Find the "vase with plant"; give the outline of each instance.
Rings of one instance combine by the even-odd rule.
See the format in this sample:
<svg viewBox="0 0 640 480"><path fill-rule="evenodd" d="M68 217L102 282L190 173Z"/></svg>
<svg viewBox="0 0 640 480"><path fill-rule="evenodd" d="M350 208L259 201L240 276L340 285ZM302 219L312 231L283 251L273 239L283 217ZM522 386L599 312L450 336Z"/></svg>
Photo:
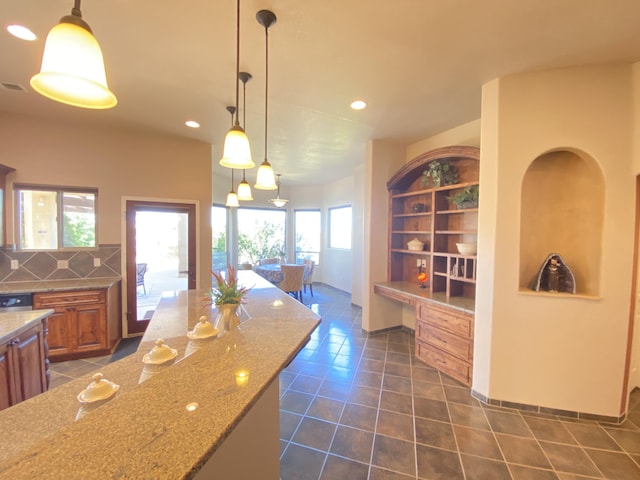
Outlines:
<svg viewBox="0 0 640 480"><path fill-rule="evenodd" d="M232 329L240 325L240 320L237 313L238 307L243 303L246 296L251 288L239 286L237 282L237 273L235 268L228 264L226 276L221 272L212 271L212 275L215 280L215 285L211 287L211 292L205 303L205 306L215 305L218 311L214 326L218 331L219 336Z"/></svg>
<svg viewBox="0 0 640 480"><path fill-rule="evenodd" d="M473 185L467 187L451 196L447 198L455 204L456 208L475 208L478 206L479 198L479 185Z"/></svg>
<svg viewBox="0 0 640 480"><path fill-rule="evenodd" d="M457 168L446 159L441 159L439 160L435 160L429 163L423 172L421 180L422 185L426 186L430 180L433 187L437 187L454 184L458 182L458 173Z"/></svg>

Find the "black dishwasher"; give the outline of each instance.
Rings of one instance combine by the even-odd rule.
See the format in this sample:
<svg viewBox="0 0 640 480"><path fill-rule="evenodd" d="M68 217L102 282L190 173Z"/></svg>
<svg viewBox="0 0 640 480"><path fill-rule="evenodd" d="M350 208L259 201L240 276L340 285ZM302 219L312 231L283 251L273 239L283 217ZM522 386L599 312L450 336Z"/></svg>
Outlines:
<svg viewBox="0 0 640 480"><path fill-rule="evenodd" d="M17 311L32 310L33 301L32 300L32 293L19 293L11 294L5 293L0 295L0 313L10 312Z"/></svg>

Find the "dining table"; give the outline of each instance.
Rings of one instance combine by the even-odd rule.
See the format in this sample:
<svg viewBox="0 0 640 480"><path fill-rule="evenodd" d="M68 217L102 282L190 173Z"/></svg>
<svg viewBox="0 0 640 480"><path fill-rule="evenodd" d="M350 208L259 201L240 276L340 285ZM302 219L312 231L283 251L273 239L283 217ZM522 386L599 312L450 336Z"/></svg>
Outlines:
<svg viewBox="0 0 640 480"><path fill-rule="evenodd" d="M254 266L254 270L257 274L261 276L273 284L277 284L283 281L284 276L281 268L281 264L266 264L262 265L258 265ZM294 264L286 264L289 265L296 265ZM305 272L306 274L306 267Z"/></svg>

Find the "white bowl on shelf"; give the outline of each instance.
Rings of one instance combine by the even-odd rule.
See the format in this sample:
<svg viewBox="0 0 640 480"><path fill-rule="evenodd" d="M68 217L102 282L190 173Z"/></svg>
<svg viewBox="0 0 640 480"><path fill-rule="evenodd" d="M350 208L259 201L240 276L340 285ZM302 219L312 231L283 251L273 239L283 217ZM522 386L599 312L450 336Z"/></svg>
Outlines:
<svg viewBox="0 0 640 480"><path fill-rule="evenodd" d="M456 243L456 247L457 247L459 253L463 255L476 255L477 251L477 243Z"/></svg>
<svg viewBox="0 0 640 480"><path fill-rule="evenodd" d="M424 243L419 240L415 237L414 239L407 243L407 246L408 250L413 251L422 251L424 248Z"/></svg>

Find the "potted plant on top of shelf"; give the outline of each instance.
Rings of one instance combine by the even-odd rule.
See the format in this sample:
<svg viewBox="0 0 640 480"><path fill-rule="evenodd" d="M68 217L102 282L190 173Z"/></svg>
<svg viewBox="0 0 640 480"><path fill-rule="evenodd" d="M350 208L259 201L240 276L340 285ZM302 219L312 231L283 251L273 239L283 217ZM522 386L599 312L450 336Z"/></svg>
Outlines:
<svg viewBox="0 0 640 480"><path fill-rule="evenodd" d="M479 185L473 185L467 187L453 195L454 196L446 197L451 201L452 201L457 208L475 208L478 206L479 198Z"/></svg>
<svg viewBox="0 0 640 480"><path fill-rule="evenodd" d="M427 165L427 169L423 171L421 182L425 187L430 179L433 187L436 187L454 184L458 182L458 173L457 168L446 159L439 159L431 162Z"/></svg>

